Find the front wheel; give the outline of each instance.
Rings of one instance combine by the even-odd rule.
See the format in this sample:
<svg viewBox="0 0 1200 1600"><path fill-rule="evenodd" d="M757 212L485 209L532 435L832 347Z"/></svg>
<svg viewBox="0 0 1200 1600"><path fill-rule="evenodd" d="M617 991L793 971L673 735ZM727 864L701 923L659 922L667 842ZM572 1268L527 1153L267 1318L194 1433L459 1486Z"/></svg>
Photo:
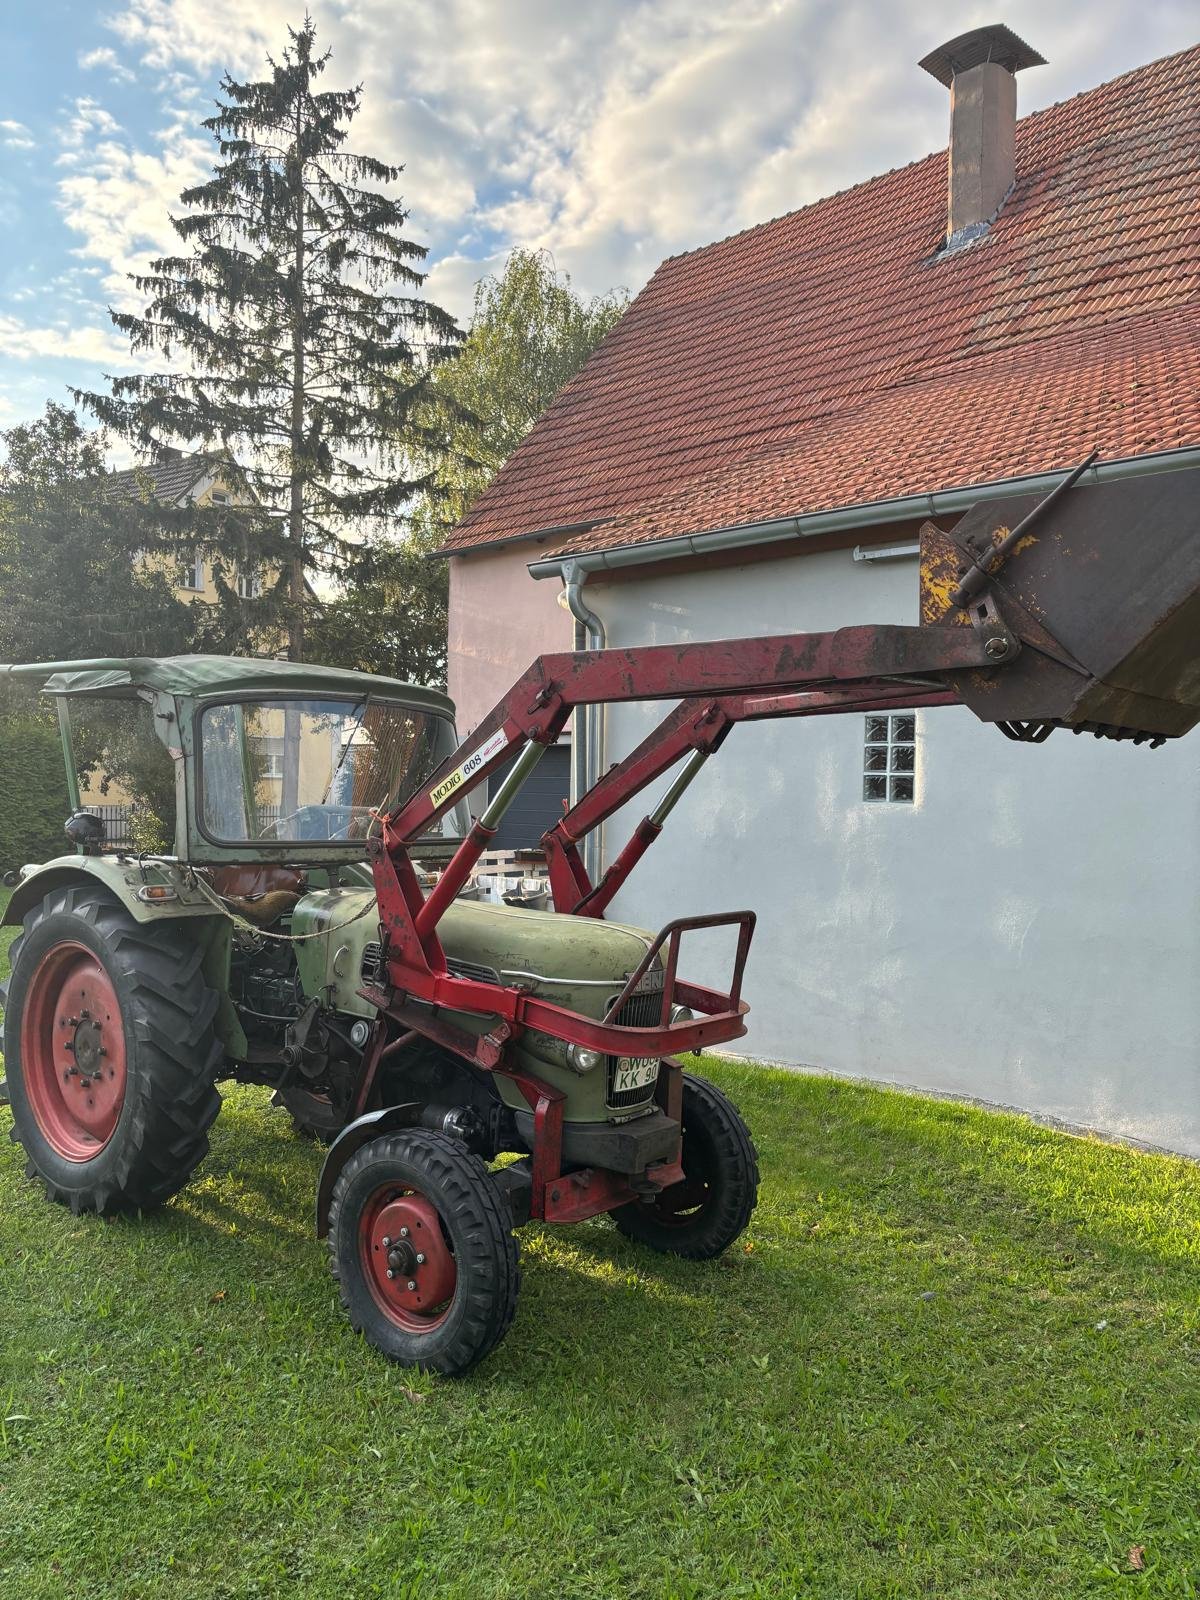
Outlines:
<svg viewBox="0 0 1200 1600"><path fill-rule="evenodd" d="M718 1257L745 1229L756 1205L759 1174L755 1149L747 1128L735 1106L717 1087L705 1079L685 1072L682 1099L682 1181L661 1191L651 1200L633 1202L610 1213L621 1233L658 1251L693 1259Z"/></svg>
<svg viewBox="0 0 1200 1600"><path fill-rule="evenodd" d="M329 1218L330 1265L352 1326L391 1361L458 1377L479 1363L502 1339L514 1317L519 1283L518 1253L509 1207L489 1170L459 1141L442 1134L408 1129L372 1140L351 1156L334 1187Z"/></svg>

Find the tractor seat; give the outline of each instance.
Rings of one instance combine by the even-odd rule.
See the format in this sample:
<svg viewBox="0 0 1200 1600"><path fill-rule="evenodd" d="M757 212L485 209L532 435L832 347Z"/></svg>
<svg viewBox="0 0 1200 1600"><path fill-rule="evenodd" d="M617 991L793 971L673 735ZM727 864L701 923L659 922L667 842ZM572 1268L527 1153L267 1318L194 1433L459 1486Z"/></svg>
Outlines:
<svg viewBox="0 0 1200 1600"><path fill-rule="evenodd" d="M308 886L305 875L297 869L271 864L248 863L209 869L207 875L213 889L232 910L257 926L269 926L292 909Z"/></svg>

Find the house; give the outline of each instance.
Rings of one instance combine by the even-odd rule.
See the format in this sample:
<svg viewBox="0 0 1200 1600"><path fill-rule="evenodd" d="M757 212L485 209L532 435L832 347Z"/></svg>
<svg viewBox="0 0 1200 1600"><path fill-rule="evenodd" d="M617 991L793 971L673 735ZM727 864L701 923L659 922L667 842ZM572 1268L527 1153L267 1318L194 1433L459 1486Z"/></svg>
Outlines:
<svg viewBox="0 0 1200 1600"><path fill-rule="evenodd" d="M135 500L145 495L166 506L215 506L241 503L240 493L231 483L227 464L220 455L192 454L171 448L163 448L151 463L111 474L108 493L112 498ZM176 591L180 598L215 604L218 597L212 571L201 550L197 550L191 564L185 568ZM256 598L261 591L261 575L255 571L238 575L238 592L245 598Z"/></svg>
<svg viewBox="0 0 1200 1600"><path fill-rule="evenodd" d="M107 496L116 501L137 501L145 497L169 507L237 505L244 502L241 491L233 484L227 461L218 454L194 454L164 447L150 463L110 474L107 483ZM130 843L130 817L135 801L123 784L100 766L91 771L81 789L81 803L103 816L113 843ZM218 593L212 568L199 548L180 573L175 562L159 556L148 557L176 578L175 591L179 599L212 606L218 602ZM256 598L261 592L261 576L256 570L238 574L238 592L245 598ZM270 775L276 758L269 749L263 754Z"/></svg>
<svg viewBox="0 0 1200 1600"><path fill-rule="evenodd" d="M450 540L450 687L468 728L536 652L578 642L624 646L917 619L916 530L926 518L948 527L974 500L1047 486L1098 447L1093 482L1200 462L1200 48L1187 50L1017 121L1017 76L1041 59L1005 28L988 28L950 42L921 63L950 89L950 149L663 264L578 377L560 395ZM754 905L760 916L745 989L753 1010L746 1054L1005 1104L1200 1155L1200 742L1186 740L1154 752L1057 736L1037 749L1009 743L958 707L739 727L716 768L695 781L611 914L652 927L671 915ZM581 781L631 749L657 712L614 705L577 739ZM699 979L725 974L716 953L700 947L688 960ZM616 817L597 846L606 864L634 819Z"/></svg>

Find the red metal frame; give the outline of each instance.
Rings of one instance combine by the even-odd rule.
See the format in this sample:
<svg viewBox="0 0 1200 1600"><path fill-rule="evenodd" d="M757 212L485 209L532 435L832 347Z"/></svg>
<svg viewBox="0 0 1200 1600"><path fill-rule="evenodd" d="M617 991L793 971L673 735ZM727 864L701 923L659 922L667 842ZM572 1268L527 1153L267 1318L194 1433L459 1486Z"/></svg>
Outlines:
<svg viewBox="0 0 1200 1600"><path fill-rule="evenodd" d="M667 1057L735 1039L745 1032L741 982L753 927L753 914L679 920L665 926L624 992L629 993L667 944L662 1016L656 1027L627 1028L614 1023L620 1000L600 1023L535 996L520 986L498 986L450 974L437 932L441 917L467 881L497 830L477 819L428 896L420 888L409 852L434 822L529 742L554 744L577 705L674 698L681 701L637 748L601 777L543 837L555 911L599 918L662 828L644 817L597 885L592 884L577 848L583 837L691 752L714 753L737 722L957 703L943 676L1017 656L1019 643L993 614L987 628L882 626L694 644L547 655L535 661L476 730L419 791L382 820L382 837L370 844L388 986L366 994L392 1024L436 1040L483 1070L504 1072L515 1081L534 1112L532 1216L571 1221L634 1197L613 1174L561 1174L563 1095L506 1063L509 1044L527 1027L612 1056ZM731 988L723 994L678 978L679 938L691 928L737 922L739 937ZM480 1038L445 1021L440 1008L500 1018L499 1025ZM677 1062L662 1073L675 1105L679 1103ZM697 1013L691 1020L670 1021L675 1003ZM474 761L469 778L457 777Z"/></svg>

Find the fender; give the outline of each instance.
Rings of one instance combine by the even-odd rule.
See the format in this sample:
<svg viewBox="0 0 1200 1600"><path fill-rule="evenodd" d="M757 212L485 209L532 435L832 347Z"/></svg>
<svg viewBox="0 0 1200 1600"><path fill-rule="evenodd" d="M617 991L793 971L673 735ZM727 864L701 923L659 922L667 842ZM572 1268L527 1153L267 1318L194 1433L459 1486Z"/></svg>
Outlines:
<svg viewBox="0 0 1200 1600"><path fill-rule="evenodd" d="M113 855L99 856L67 855L27 870L14 890L1 920L3 925L20 925L25 914L52 890L60 887L100 883L128 910L136 921L146 923L178 918L220 917L224 914L197 890L187 888L183 875L175 872L170 864L151 860L119 859ZM150 901L139 898L138 890L155 884L174 889L177 899Z"/></svg>
<svg viewBox="0 0 1200 1600"><path fill-rule="evenodd" d="M417 1125L423 1107L418 1101L392 1106L365 1114L347 1125L338 1135L328 1150L319 1179L316 1201L316 1236L320 1239L327 1238L329 1230L329 1214L333 1191L341 1172L353 1154L371 1140L399 1128Z"/></svg>

